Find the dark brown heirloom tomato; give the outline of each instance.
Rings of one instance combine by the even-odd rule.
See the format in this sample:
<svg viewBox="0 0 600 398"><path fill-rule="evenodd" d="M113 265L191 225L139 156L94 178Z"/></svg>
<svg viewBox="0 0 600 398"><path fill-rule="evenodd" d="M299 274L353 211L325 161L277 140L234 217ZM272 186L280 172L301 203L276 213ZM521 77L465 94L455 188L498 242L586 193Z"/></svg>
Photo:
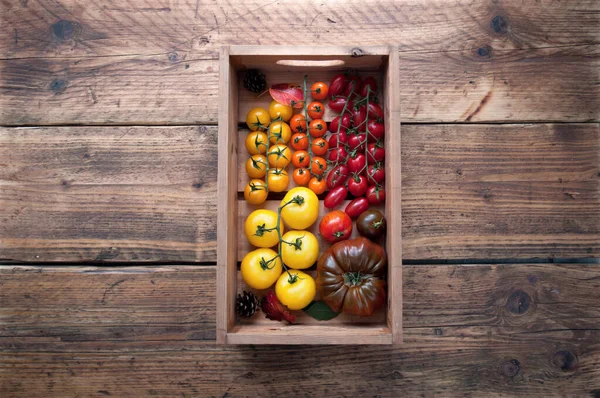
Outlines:
<svg viewBox="0 0 600 398"><path fill-rule="evenodd" d="M379 245L374 243L363 237L342 241L334 244L322 254L317 265L317 287L322 299L334 312L342 312L350 315L369 316L386 303L386 283L383 279L386 273L387 259L384 249Z"/></svg>
<svg viewBox="0 0 600 398"><path fill-rule="evenodd" d="M376 240L385 233L387 225L386 220L383 214L379 211L375 209L369 209L360 214L356 223L357 229L360 234L372 240Z"/></svg>

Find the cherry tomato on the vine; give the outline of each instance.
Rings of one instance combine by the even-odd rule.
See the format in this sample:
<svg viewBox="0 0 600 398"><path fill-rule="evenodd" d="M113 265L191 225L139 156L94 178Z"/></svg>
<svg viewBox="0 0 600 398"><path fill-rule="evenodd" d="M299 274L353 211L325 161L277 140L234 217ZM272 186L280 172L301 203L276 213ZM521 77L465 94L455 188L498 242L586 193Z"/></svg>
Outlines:
<svg viewBox="0 0 600 398"><path fill-rule="evenodd" d="M383 186L381 185L372 185L367 188L366 197L367 199L371 205L378 205L384 203L385 199L385 190Z"/></svg>
<svg viewBox="0 0 600 398"><path fill-rule="evenodd" d="M251 155L260 154L265 154L267 146L267 134L261 131L255 131L248 134L245 141L245 145L247 150Z"/></svg>
<svg viewBox="0 0 600 398"><path fill-rule="evenodd" d="M313 119L319 119L323 117L325 111L325 107L321 102L315 101L311 103L310 103L307 108L308 116Z"/></svg>
<svg viewBox="0 0 600 398"><path fill-rule="evenodd" d="M291 147L295 150L304 150L308 149L309 142L308 139L307 135L304 133L297 133L293 135L292 135L290 143Z"/></svg>
<svg viewBox="0 0 600 398"><path fill-rule="evenodd" d="M330 100L328 104L330 108L334 111L338 113L346 112L350 112L353 107L353 103L352 99L348 100L346 97L338 96L333 99ZM345 110L344 112L344 108L345 106Z"/></svg>
<svg viewBox="0 0 600 398"><path fill-rule="evenodd" d="M343 144L347 143L347 135L345 131L340 131L340 133L338 134L334 133L329 137L329 141L328 141L330 149L331 148L337 148L339 143Z"/></svg>
<svg viewBox="0 0 600 398"><path fill-rule="evenodd" d="M369 112L369 120L374 119L380 119L382 122L384 119L384 112L380 105L376 103L370 101L368 106Z"/></svg>
<svg viewBox="0 0 600 398"><path fill-rule="evenodd" d="M309 166L310 164L310 157L308 152L304 150L298 150L300 151L296 151L292 154L292 158L291 161L295 168L305 168Z"/></svg>
<svg viewBox="0 0 600 398"><path fill-rule="evenodd" d="M352 76L348 76L348 84L344 90L344 94L346 97L350 97L352 92L352 97L357 96L359 96L359 94L362 89L362 80L359 76L355 75L350 75Z"/></svg>
<svg viewBox="0 0 600 398"><path fill-rule="evenodd" d="M327 98L329 90L327 85L323 82L317 82L312 85L311 90L311 94L314 100L322 100L326 98Z"/></svg>
<svg viewBox="0 0 600 398"><path fill-rule="evenodd" d="M368 92L369 88L370 90L369 99L374 98L377 91L377 83L375 79L371 76L369 76L363 80L363 84L360 91L360 96L365 97L367 96Z"/></svg>
<svg viewBox="0 0 600 398"><path fill-rule="evenodd" d="M368 124L369 142L372 142L382 140L384 137L385 129L385 125L382 123L375 120L369 120Z"/></svg>
<svg viewBox="0 0 600 398"><path fill-rule="evenodd" d="M338 161L342 161L346 159L347 155L347 153L346 149L342 146L339 146L341 147L335 148L329 152L328 159L333 162Z"/></svg>
<svg viewBox="0 0 600 398"><path fill-rule="evenodd" d="M312 120L309 124L309 133L311 136L316 138L321 137L326 134L327 130L327 126L326 122L322 119L314 119L316 120Z"/></svg>
<svg viewBox="0 0 600 398"><path fill-rule="evenodd" d="M329 209L331 209L337 206L343 202L347 198L348 191L346 187L342 185L335 188L331 189L327 195L324 200L324 206Z"/></svg>
<svg viewBox="0 0 600 398"><path fill-rule="evenodd" d="M364 197L359 197L354 199L346 206L345 211L353 220L361 215L360 214L369 209L369 201Z"/></svg>
<svg viewBox="0 0 600 398"><path fill-rule="evenodd" d="M293 179L296 184L297 185L302 186L306 186L309 182L311 178L311 175L307 168L298 168L294 170L293 175Z"/></svg>
<svg viewBox="0 0 600 398"><path fill-rule="evenodd" d="M296 114L291 117L290 122L290 126L293 132L296 133L306 133L306 120L303 114Z"/></svg>
<svg viewBox="0 0 600 398"><path fill-rule="evenodd" d="M246 186L244 190L244 197L247 202L251 204L261 204L266 200L268 193L266 186L264 181L260 179L252 179Z"/></svg>
<svg viewBox="0 0 600 398"><path fill-rule="evenodd" d="M365 147L367 139L366 137L366 133L354 133L356 134L351 134L348 139L348 146L350 150L354 150L354 151L363 153L365 151Z"/></svg>
<svg viewBox="0 0 600 398"><path fill-rule="evenodd" d="M286 145L279 144L270 146L267 156L270 167L274 167L282 169L286 167L290 163L291 159L291 150Z"/></svg>
<svg viewBox="0 0 600 398"><path fill-rule="evenodd" d="M325 159L317 156L312 158L311 167L311 172L316 175L323 175L327 167L327 164Z"/></svg>
<svg viewBox="0 0 600 398"><path fill-rule="evenodd" d="M344 132L351 127L351 116L348 112L343 115L335 117L330 123L329 126L329 131L333 133L337 133L339 127L340 132ZM341 126L340 128L339 126L341 122Z"/></svg>
<svg viewBox="0 0 600 398"><path fill-rule="evenodd" d="M345 184L348 178L349 174L348 167L342 164L337 166L330 170L327 176L326 183L327 181L327 188L331 189L336 188Z"/></svg>
<svg viewBox="0 0 600 398"><path fill-rule="evenodd" d="M337 74L332 80L329 86L329 97L330 99L336 96L342 95L346 88L348 84L348 80L346 74Z"/></svg>
<svg viewBox="0 0 600 398"><path fill-rule="evenodd" d="M316 176L311 178L308 184L308 188L312 190L314 193L318 195L324 193L326 189L326 183L325 179L320 176Z"/></svg>
<svg viewBox="0 0 600 398"><path fill-rule="evenodd" d="M267 159L265 155L260 154L256 154L248 158L245 165L246 171L249 177L254 179L263 178L266 174Z"/></svg>
<svg viewBox="0 0 600 398"><path fill-rule="evenodd" d="M369 184L380 184L384 181L385 177L385 171L383 165L380 163L375 163L374 165L372 164L367 167L367 179Z"/></svg>
<svg viewBox="0 0 600 398"><path fill-rule="evenodd" d="M271 119L269 113L266 109L259 107L255 107L248 111L246 118L246 123L251 131L262 130L266 130L271 122Z"/></svg>
<svg viewBox="0 0 600 398"><path fill-rule="evenodd" d="M354 153L354 156L350 155L350 156L347 161L347 166L350 173L361 173L363 169L366 165L367 164L365 155L362 153Z"/></svg>
<svg viewBox="0 0 600 398"><path fill-rule="evenodd" d="M374 143L370 143L367 147L367 158L369 164L373 164L377 162L380 162L384 161L385 157L385 150L378 144Z"/></svg>
<svg viewBox="0 0 600 398"><path fill-rule="evenodd" d="M353 174L348 181L348 190L353 196L358 197L362 196L366 193L367 187L367 178L362 175Z"/></svg>
<svg viewBox="0 0 600 398"><path fill-rule="evenodd" d="M282 192L286 190L289 184L289 177L286 171L283 169L270 168L267 174L267 179L268 187L269 191L274 192Z"/></svg>
<svg viewBox="0 0 600 398"><path fill-rule="evenodd" d="M272 120L279 118L285 122L289 121L293 113L293 109L292 107L278 102L274 100L269 104L269 113Z"/></svg>
<svg viewBox="0 0 600 398"><path fill-rule="evenodd" d="M316 156L324 156L327 152L329 148L329 145L327 141L323 138L317 138L313 140L311 145L312 151Z"/></svg>
<svg viewBox="0 0 600 398"><path fill-rule="evenodd" d="M268 133L271 145L276 143L285 144L289 141L292 134L289 126L286 122L282 121L276 121L272 122L268 129Z"/></svg>

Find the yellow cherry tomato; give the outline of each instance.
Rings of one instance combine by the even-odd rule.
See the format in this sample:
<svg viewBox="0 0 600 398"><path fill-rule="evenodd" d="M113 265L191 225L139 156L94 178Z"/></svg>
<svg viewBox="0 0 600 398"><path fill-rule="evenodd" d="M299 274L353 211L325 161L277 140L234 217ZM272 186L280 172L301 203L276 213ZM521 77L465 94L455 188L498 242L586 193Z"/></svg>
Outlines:
<svg viewBox="0 0 600 398"><path fill-rule="evenodd" d="M248 134L245 141L245 145L247 150L249 154L253 155L258 154L265 154L267 147L267 134L259 131L255 131Z"/></svg>
<svg viewBox="0 0 600 398"><path fill-rule="evenodd" d="M256 154L248 158L245 165L246 171L249 177L254 179L263 177L266 175L267 157L261 154Z"/></svg>
<svg viewBox="0 0 600 398"><path fill-rule="evenodd" d="M285 196L280 205L280 206L284 206L281 211L281 215L286 224L292 229L301 230L306 229L312 225L318 218L319 202L317 195L310 189L303 187L297 187L290 190Z"/></svg>
<svg viewBox="0 0 600 398"><path fill-rule="evenodd" d="M278 143L283 144L287 144L291 137L292 133L289 125L282 121L276 121L270 124L268 131L268 134L271 144L275 144Z"/></svg>
<svg viewBox="0 0 600 398"><path fill-rule="evenodd" d="M266 200L268 193L266 185L264 181L259 179L252 179L246 186L244 190L244 197L247 202L251 204L261 204Z"/></svg>
<svg viewBox="0 0 600 398"><path fill-rule="evenodd" d="M270 147L267 155L270 167L276 167L274 168L284 169L290 163L292 154L290 149L287 145L278 144Z"/></svg>
<svg viewBox="0 0 600 398"><path fill-rule="evenodd" d="M300 310L304 308L314 300L316 293L316 284L313 278L309 275L301 271L295 270L289 270L289 272L283 272L277 281L275 287L275 293L280 302L285 305L291 310Z"/></svg>
<svg viewBox="0 0 600 398"><path fill-rule="evenodd" d="M260 107L256 107L249 110L246 116L246 123L251 131L262 130L266 130L271 122L271 119L267 110Z"/></svg>
<svg viewBox="0 0 600 398"><path fill-rule="evenodd" d="M245 283L252 288L260 290L266 289L273 285L278 279L282 272L282 266L281 261L276 252L271 249L265 248L260 248L248 253L243 259L241 265L241 271L242 277Z"/></svg>
<svg viewBox="0 0 600 398"><path fill-rule="evenodd" d="M319 246L318 241L314 234L308 231L291 230L282 236L283 241L280 245L283 263L289 267L295 269L305 269L310 267L317 261L319 254Z"/></svg>
<svg viewBox="0 0 600 398"><path fill-rule="evenodd" d="M272 120L279 118L284 121L288 122L292 116L293 112L293 107L285 105L273 100L269 106L269 113Z"/></svg>
<svg viewBox="0 0 600 398"><path fill-rule="evenodd" d="M247 240L254 246L266 248L273 247L279 243L279 237L276 230L277 220L277 213L273 211L262 209L254 211L246 218L244 228ZM282 234L284 233L283 224L280 219L280 230Z"/></svg>
<svg viewBox="0 0 600 398"><path fill-rule="evenodd" d="M268 184L268 188L270 192L282 192L286 190L289 184L289 177L286 171L282 169L269 169L267 177Z"/></svg>

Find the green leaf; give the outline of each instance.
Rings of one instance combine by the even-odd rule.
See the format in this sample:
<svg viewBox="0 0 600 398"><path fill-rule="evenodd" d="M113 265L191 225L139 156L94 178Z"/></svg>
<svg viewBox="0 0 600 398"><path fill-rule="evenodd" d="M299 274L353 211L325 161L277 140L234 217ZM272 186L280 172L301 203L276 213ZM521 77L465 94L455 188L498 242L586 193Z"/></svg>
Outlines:
<svg viewBox="0 0 600 398"><path fill-rule="evenodd" d="M312 301L308 306L303 309L304 312L313 318L320 321L324 321L332 319L336 317L339 313L334 312L328 305L321 301Z"/></svg>

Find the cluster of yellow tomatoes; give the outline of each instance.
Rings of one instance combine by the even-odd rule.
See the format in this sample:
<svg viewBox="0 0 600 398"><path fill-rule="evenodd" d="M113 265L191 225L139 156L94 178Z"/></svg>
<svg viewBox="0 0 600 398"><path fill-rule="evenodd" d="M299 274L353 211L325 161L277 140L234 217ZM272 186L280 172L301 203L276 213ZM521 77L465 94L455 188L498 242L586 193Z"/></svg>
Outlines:
<svg viewBox="0 0 600 398"><path fill-rule="evenodd" d="M243 259L241 265L242 278L249 287L259 290L269 289L275 283L275 293L280 302L292 310L304 309L316 296L316 283L310 275L300 270L308 268L318 260L319 246L317 238L307 230L318 219L319 200L315 193L304 187L297 187L290 190L283 199L277 211L263 209L255 210L245 219L244 230L247 240L257 248L246 255ZM286 227L291 230L285 232ZM275 253L274 247L279 250Z"/></svg>

